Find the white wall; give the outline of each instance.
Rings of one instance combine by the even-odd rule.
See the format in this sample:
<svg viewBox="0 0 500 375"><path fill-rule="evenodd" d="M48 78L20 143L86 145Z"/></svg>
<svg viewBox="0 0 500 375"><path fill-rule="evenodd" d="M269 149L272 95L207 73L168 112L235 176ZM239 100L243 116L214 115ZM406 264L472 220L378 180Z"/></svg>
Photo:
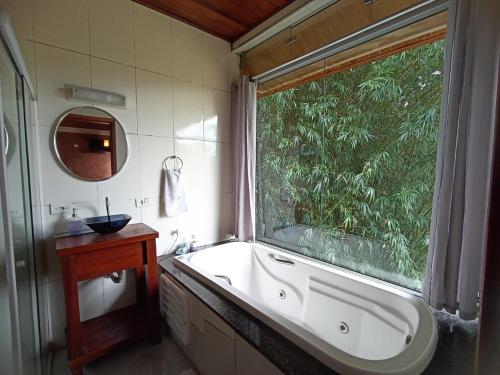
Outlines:
<svg viewBox="0 0 500 375"><path fill-rule="evenodd" d="M158 254L164 253L172 244L171 230L180 229L182 237L189 239L191 234L196 234L199 244L214 243L231 235L232 224L230 94L231 83L238 76L238 58L231 54L228 43L128 0L0 0L10 14L37 89L38 99L38 128L40 136L43 225L45 244L45 270L40 271L40 282L46 283L49 293L48 311L51 342L57 347L64 345L65 318L60 263L55 255L53 234L67 231L67 217L50 215L49 206L75 206L81 218L105 213L104 198L109 195L112 213L128 213L134 222L144 222L159 231ZM85 103L66 100L63 89L64 84L74 84L117 92L128 96L126 109L100 106L115 115L126 129L130 148L130 159L118 176L106 182L94 183L80 181L64 173L55 160L51 148L51 130L58 115L68 109ZM133 302L135 293L132 274L127 274L126 283L115 285L108 279L100 278L80 284L81 319L85 320ZM187 187L189 213L175 218L159 217L159 200L161 163L164 158L175 153L183 158ZM150 198L149 207L135 207L135 199Z"/></svg>

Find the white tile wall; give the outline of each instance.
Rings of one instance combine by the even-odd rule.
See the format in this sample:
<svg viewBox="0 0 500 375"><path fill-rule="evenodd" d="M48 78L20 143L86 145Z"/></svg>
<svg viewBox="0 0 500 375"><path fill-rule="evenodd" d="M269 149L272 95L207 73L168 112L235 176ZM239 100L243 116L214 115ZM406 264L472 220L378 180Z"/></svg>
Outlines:
<svg viewBox="0 0 500 375"><path fill-rule="evenodd" d="M230 54L230 45L222 40L218 38L209 35L205 35L204 42L204 59L202 75L203 75L203 83L207 86L228 91L230 90L229 68Z"/></svg>
<svg viewBox="0 0 500 375"><path fill-rule="evenodd" d="M135 3L134 4L135 49L136 55L136 66L143 69L165 74L171 74L172 59L171 36L171 18L163 15L153 10Z"/></svg>
<svg viewBox="0 0 500 375"><path fill-rule="evenodd" d="M173 137L173 127L172 78L161 74L139 69L136 69L137 95L137 108L139 128L139 133L145 135L153 135L169 137Z"/></svg>
<svg viewBox="0 0 500 375"><path fill-rule="evenodd" d="M88 320L101 315L105 313L104 306L104 295L103 278L99 278L88 280L78 282L80 318L83 321Z"/></svg>
<svg viewBox="0 0 500 375"><path fill-rule="evenodd" d="M177 78L192 82L198 83L202 83L202 69L204 58L203 47L204 35L194 28L184 23L173 19L172 24L173 71L173 75Z"/></svg>
<svg viewBox="0 0 500 375"><path fill-rule="evenodd" d="M221 90L204 87L203 92L203 115L204 139L209 140L223 142L231 142L230 110L231 110L231 96L229 92Z"/></svg>
<svg viewBox="0 0 500 375"><path fill-rule="evenodd" d="M109 278L103 278L103 293L104 311L113 311L130 305L135 302L135 273L131 270L127 270L124 274L123 282L116 284Z"/></svg>
<svg viewBox="0 0 500 375"><path fill-rule="evenodd" d="M175 143L175 152L184 162L183 172L185 180L187 196L193 193L198 193L200 194L206 191L204 176L204 158L203 141L199 140L183 139L176 138ZM172 161L168 162L172 164Z"/></svg>
<svg viewBox="0 0 500 375"><path fill-rule="evenodd" d="M36 41L70 50L88 54L89 50L89 12L88 1L76 0L33 0L33 22L34 38Z"/></svg>
<svg viewBox="0 0 500 375"><path fill-rule="evenodd" d="M202 232L200 238L202 242L209 243L229 238L233 232L232 219L233 214L232 193L227 193L223 194L211 194L208 199L205 200L204 212L207 213L215 211L221 213L214 217L214 222L205 223L202 228Z"/></svg>
<svg viewBox="0 0 500 375"><path fill-rule="evenodd" d="M65 345L65 320L60 261L55 254L53 234L68 231L68 216L50 216L49 205L70 205L78 209L79 216L86 217L105 214L104 197L111 197L111 211L130 214L133 222L144 222L161 232L157 242L158 254L163 254L171 247L174 239L171 232L180 229L180 239L190 240L194 233L199 244L212 243L226 238L232 231L232 189L230 105L230 84L237 79L238 59L231 54L228 43L138 4L127 0L0 0L10 13L38 94L41 172L43 192L42 196L46 262L44 280L47 284L49 327L52 343L55 348ZM127 96L127 107L100 106L117 117L127 131L130 153L127 164L117 176L105 182L85 182L70 176L60 168L53 154L51 137L53 124L61 113L73 107L89 104L66 99L64 84L74 84L116 92ZM135 300L134 274L128 270L124 283L114 284L109 279L99 278L79 285L82 319L87 319L107 311L126 306ZM188 213L172 218L162 217L159 212L161 164L164 158L175 153L182 157L187 187ZM149 205L141 208L136 207L135 198L149 198Z"/></svg>
<svg viewBox="0 0 500 375"><path fill-rule="evenodd" d="M119 93L127 97L125 107L119 107L96 104L115 116L129 133L137 133L137 109L135 68L114 62L92 57L91 60L91 79L92 87L98 89Z"/></svg>
<svg viewBox="0 0 500 375"><path fill-rule="evenodd" d="M140 173L141 195L145 197L159 197L160 193L161 171L161 164L164 158L174 154L174 147L173 138L146 136L141 135L139 140L140 158ZM155 160L156 168L154 168L150 164Z"/></svg>
<svg viewBox="0 0 500 375"><path fill-rule="evenodd" d="M133 66L135 63L133 3L129 0L89 0L89 6L90 50L92 55Z"/></svg>
<svg viewBox="0 0 500 375"><path fill-rule="evenodd" d="M51 127L61 113L75 106L87 104L68 101L66 98L65 84L71 84L89 87L91 83L90 56L42 44L36 42L35 47L36 73L38 101L39 117L40 124Z"/></svg>
<svg viewBox="0 0 500 375"><path fill-rule="evenodd" d="M174 122L175 136L181 138L186 138L203 140L204 133L203 128L203 110L202 97L203 88L199 84L187 82L182 80L174 79L174 91L173 95L174 115Z"/></svg>
<svg viewBox="0 0 500 375"><path fill-rule="evenodd" d="M165 254L170 248L175 238L172 233L172 231L178 229L182 232L181 237L189 238L183 229L187 216L185 213L176 217L165 217L161 215L159 207L160 205L160 198L158 197L151 198L150 206L142 208L143 221L160 232L160 236L156 243L157 245L157 253L161 255Z"/></svg>
<svg viewBox="0 0 500 375"><path fill-rule="evenodd" d="M205 189L212 193L232 193L232 159L231 155L232 149L232 145L227 143L205 141L203 153L204 157L204 173Z"/></svg>
<svg viewBox="0 0 500 375"><path fill-rule="evenodd" d="M1 3L3 7L8 10L9 15L15 31L18 38L27 39L33 39L33 17L32 0L2 0Z"/></svg>

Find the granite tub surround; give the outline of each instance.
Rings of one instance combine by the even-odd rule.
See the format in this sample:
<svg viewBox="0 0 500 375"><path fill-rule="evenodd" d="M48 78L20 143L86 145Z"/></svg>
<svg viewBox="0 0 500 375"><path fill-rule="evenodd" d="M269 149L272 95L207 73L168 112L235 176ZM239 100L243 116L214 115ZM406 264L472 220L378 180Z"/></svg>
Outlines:
<svg viewBox="0 0 500 375"><path fill-rule="evenodd" d="M476 342L479 324L477 320L471 321L465 321L444 311L440 311L434 310L434 315L438 323L439 331L439 339L435 354L424 374L430 375L453 374L462 375L475 374Z"/></svg>
<svg viewBox="0 0 500 375"><path fill-rule="evenodd" d="M290 341L235 304L219 294L204 284L182 271L174 265L173 256L165 256L160 261L161 270L167 273L191 292L219 316L242 337L286 374L335 374L336 372L332 370ZM465 322L456 317L441 311L433 311L438 324L439 337L435 354L424 374L473 374L475 343L477 332L477 322Z"/></svg>
<svg viewBox="0 0 500 375"><path fill-rule="evenodd" d="M337 374L290 341L279 334L239 307L177 268L173 262L174 256L169 255L162 258L159 263L162 270L170 275L178 282L189 290L220 317L243 338L254 347L277 367L286 374L308 375Z"/></svg>

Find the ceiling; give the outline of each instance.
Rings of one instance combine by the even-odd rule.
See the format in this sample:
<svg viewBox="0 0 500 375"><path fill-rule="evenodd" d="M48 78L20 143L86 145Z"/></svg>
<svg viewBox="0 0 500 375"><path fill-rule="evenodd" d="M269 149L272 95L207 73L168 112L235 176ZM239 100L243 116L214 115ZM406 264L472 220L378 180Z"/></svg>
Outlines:
<svg viewBox="0 0 500 375"><path fill-rule="evenodd" d="M136 2L168 15L230 42L233 42L259 24L270 17L289 4L294 0L133 0Z"/></svg>

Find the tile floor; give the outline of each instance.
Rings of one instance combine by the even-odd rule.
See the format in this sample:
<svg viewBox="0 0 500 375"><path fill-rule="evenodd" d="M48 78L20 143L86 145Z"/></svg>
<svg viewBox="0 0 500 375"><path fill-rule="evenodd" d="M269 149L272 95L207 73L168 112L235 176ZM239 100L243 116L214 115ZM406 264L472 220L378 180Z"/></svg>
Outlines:
<svg viewBox="0 0 500 375"><path fill-rule="evenodd" d="M163 336L161 344L151 345L146 342L132 346L97 360L85 367L85 375L134 375L138 374L143 375L196 375L195 371L190 363L176 344L169 336ZM70 374L66 366L67 356L66 349L55 352L52 367L52 375L66 375Z"/></svg>

